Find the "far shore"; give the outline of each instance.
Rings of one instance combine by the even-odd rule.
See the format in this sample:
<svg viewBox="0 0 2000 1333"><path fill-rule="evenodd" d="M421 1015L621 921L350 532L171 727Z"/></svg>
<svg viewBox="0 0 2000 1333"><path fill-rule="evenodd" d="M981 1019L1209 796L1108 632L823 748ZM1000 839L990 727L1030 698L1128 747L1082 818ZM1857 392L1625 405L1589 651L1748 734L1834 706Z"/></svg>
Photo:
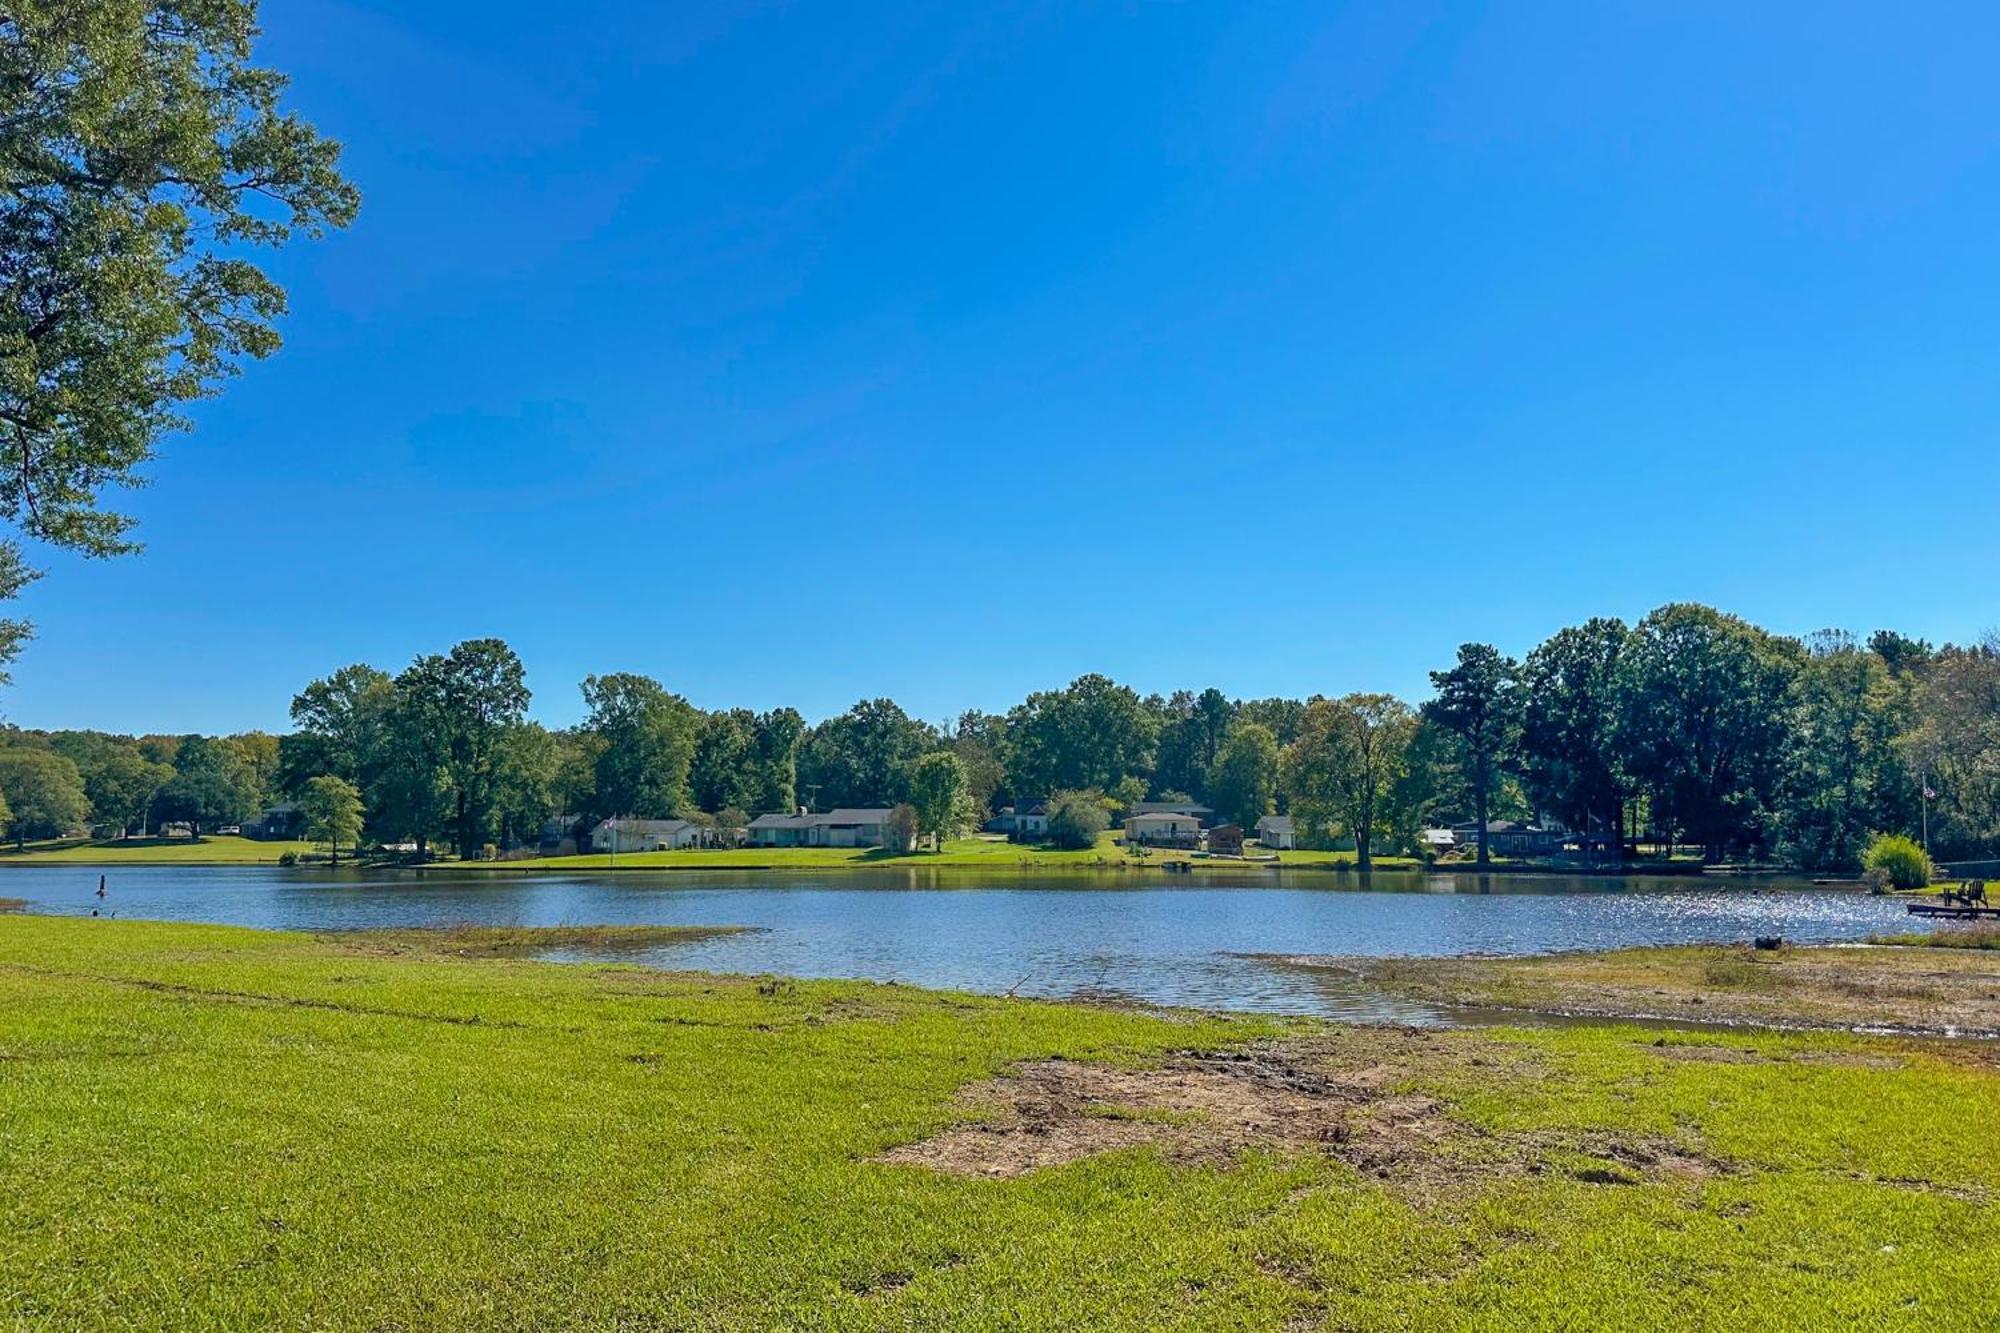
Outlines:
<svg viewBox="0 0 2000 1333"><path fill-rule="evenodd" d="M876 848L736 848L467 860L442 857L424 862L373 853L342 853L336 865L371 871L437 870L500 874L525 874L725 871L731 873L903 869L979 870L995 873L1160 871L1167 863L1184 863L1196 870L1240 874L1286 870L1352 873L1359 868L1353 851L1288 850L1236 858L1168 848L1149 848L1138 854L1105 836L1095 848L1076 850L975 838L948 841L941 850L895 853ZM231 835L207 835L198 839L141 838L31 843L26 848L0 847L0 870L8 866L291 866L321 870L332 865L324 845L301 841L262 841ZM1507 875L1697 877L1707 876L1802 877L1767 867L1745 868L1706 866L1693 860L1582 864L1496 859L1483 870L1470 860L1425 862L1413 857L1377 855L1371 868L1389 872L1423 871L1436 875L1502 874ZM1838 887L1854 884L1853 880L1816 881Z"/></svg>

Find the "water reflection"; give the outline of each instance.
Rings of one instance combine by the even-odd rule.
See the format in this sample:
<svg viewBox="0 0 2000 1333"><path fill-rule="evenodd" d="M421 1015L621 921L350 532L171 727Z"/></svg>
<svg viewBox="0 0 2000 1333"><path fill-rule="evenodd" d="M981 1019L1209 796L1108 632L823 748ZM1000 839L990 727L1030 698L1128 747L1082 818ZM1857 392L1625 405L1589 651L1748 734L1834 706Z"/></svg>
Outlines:
<svg viewBox="0 0 2000 1333"><path fill-rule="evenodd" d="M642 961L667 968L848 977L1043 997L1115 993L1157 1003L1319 1014L1378 1021L1429 1022L1436 1012L1387 1000L1318 970L1281 967L1254 955L1420 955L1511 953L1738 940L1769 933L1804 941L1856 939L1896 921L1901 908L1893 901L1785 882L1499 875L1226 871L1171 877L1155 870L1032 875L903 868L811 874L701 872L535 875L438 870L398 873L163 866L112 870L105 910L112 915L312 930L414 925L731 924L760 929L651 950ZM31 911L89 913L100 868L44 866L0 870L0 893L29 900Z"/></svg>

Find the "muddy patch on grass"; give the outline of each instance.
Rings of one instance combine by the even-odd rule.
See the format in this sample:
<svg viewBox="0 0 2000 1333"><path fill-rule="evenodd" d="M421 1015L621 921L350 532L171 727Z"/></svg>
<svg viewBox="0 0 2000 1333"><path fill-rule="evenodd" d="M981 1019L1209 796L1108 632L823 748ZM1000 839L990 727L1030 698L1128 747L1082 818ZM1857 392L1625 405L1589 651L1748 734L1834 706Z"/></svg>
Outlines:
<svg viewBox="0 0 2000 1333"><path fill-rule="evenodd" d="M885 1153L877 1160L967 1176L1010 1178L1121 1148L1153 1146L1180 1163L1228 1165L1245 1149L1268 1148L1323 1152L1380 1175L1432 1157L1456 1128L1437 1101L1425 1096L1391 1091L1394 1081L1384 1065L1350 1071L1328 1070L1308 1050L1270 1045L1229 1053L1184 1052L1156 1068L1128 1069L1056 1059L1032 1063L967 1090L961 1101L981 1118Z"/></svg>
<svg viewBox="0 0 2000 1333"><path fill-rule="evenodd" d="M1559 1170L1608 1184L1698 1183L1732 1169L1689 1142L1589 1133L1501 1134L1455 1118L1444 1103L1422 1091L1424 1070L1460 1062L1489 1068L1494 1078L1539 1077L1538 1063L1527 1053L1472 1052L1410 1031L1400 1039L1378 1031L1362 1045L1353 1034L1308 1041L1273 1041L1230 1052L1180 1052L1154 1067L1126 1068L1054 1059L1026 1063L1004 1076L970 1086L959 1099L972 1120L882 1154L874 1160L964 1176L1005 1179L1127 1148L1149 1147L1177 1164L1229 1167L1250 1149L1311 1154L1340 1160L1418 1206L1450 1198L1481 1180Z"/></svg>

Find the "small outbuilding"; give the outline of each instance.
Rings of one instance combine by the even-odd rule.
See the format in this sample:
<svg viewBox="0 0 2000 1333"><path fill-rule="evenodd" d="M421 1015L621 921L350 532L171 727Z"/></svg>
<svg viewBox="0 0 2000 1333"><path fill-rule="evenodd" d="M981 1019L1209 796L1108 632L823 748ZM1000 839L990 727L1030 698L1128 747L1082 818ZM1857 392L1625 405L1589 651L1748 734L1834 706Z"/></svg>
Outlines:
<svg viewBox="0 0 2000 1333"><path fill-rule="evenodd" d="M1297 847L1295 821L1290 815L1265 815L1260 818L1255 827L1257 841L1264 847L1271 850L1291 850Z"/></svg>

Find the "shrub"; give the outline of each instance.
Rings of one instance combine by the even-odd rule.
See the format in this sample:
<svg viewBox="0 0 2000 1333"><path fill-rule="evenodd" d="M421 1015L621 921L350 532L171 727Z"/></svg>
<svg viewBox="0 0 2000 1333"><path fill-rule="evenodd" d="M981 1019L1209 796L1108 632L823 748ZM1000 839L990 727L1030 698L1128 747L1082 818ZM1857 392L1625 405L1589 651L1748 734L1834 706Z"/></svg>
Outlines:
<svg viewBox="0 0 2000 1333"><path fill-rule="evenodd" d="M1058 847L1074 850L1086 849L1094 846L1099 835L1109 827L1109 820L1102 797L1098 793L1090 791L1058 792L1051 800L1052 813L1049 825L1051 839Z"/></svg>
<svg viewBox="0 0 2000 1333"><path fill-rule="evenodd" d="M900 854L910 852L915 846L919 829L919 816L914 806L904 803L897 805L890 810L887 821L886 833L889 847Z"/></svg>
<svg viewBox="0 0 2000 1333"><path fill-rule="evenodd" d="M1886 872L1892 885L1898 889L1915 889L1927 886L1931 880L1931 865L1925 852L1912 840L1901 835L1885 835L1875 837L1864 854L1863 865L1870 871L1881 870Z"/></svg>
<svg viewBox="0 0 2000 1333"><path fill-rule="evenodd" d="M287 850L280 855L277 862L281 866L295 866L299 860L298 854L294 851Z"/></svg>

